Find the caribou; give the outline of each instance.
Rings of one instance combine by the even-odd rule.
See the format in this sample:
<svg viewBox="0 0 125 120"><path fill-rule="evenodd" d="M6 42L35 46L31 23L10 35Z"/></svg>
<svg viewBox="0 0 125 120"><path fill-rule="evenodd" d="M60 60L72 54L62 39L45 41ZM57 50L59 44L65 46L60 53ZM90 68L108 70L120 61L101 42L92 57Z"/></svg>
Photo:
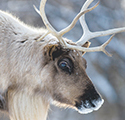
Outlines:
<svg viewBox="0 0 125 120"><path fill-rule="evenodd" d="M85 14L90 11L94 9L98 6L99 2L94 6L90 8L88 7L94 0L86 0L86 1L81 10L68 27L67 27L60 31L56 31L53 26L49 22L45 13L45 5L47 0L41 0L40 7L39 11L34 5L34 7L37 12L41 17L47 29L41 28L40 29L31 27L25 24L15 17L8 13L0 10L0 110L5 111L9 114L10 120L46 120L50 104L56 105L60 107L68 107L72 108L76 110L82 114L86 114L99 109L102 105L104 101L101 96L97 91L90 79L86 73L87 62L82 56L87 52L103 51L106 55L111 56L105 49L116 33L123 32L125 31L125 28L110 29L105 31L91 32L88 27L85 20ZM68 39L63 37L63 35L71 30L79 19L83 30L83 35L76 43ZM113 35L105 43L100 46L96 47L90 47L89 49L90 44L89 40L96 37L102 36L106 36L108 35Z"/></svg>

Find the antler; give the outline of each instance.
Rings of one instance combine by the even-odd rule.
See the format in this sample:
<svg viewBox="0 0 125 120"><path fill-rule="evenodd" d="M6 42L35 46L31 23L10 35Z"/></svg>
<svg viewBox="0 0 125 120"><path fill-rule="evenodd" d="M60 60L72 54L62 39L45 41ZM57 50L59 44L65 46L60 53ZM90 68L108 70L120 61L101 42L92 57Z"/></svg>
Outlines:
<svg viewBox="0 0 125 120"><path fill-rule="evenodd" d="M83 15L80 19L80 21L82 28L84 32L84 33L80 39L76 42L78 46L79 45L82 45L88 41L89 40L96 37L105 36L118 33L120 32L124 32L125 31L125 27L122 28L112 29L104 31L95 32L91 32L88 27L85 20L85 15ZM81 10L82 11L86 10L88 6L92 3L93 0L87 0L85 4L83 6Z"/></svg>
<svg viewBox="0 0 125 120"><path fill-rule="evenodd" d="M98 3L93 7L80 12L79 14L78 12L78 14L74 19L69 26L64 29L60 31L59 32L55 30L49 22L45 14L45 10L43 9L45 9L45 5L47 0L41 0L40 7L40 12L34 5L34 7L38 14L40 14L40 16L41 16L44 23L47 28L48 32L47 30L47 34L46 32L42 37L37 40L38 41L42 40L44 37L50 33L54 35L54 36L58 38L59 42L65 47L67 48L67 44L66 41L63 40L62 36L66 33L70 31L75 25L76 23L82 15L90 11L91 11L98 6L99 3Z"/></svg>
<svg viewBox="0 0 125 120"><path fill-rule="evenodd" d="M44 23L47 28L48 31L39 39L38 40L38 41L42 40L45 36L51 33L52 34L58 39L61 45L65 48L75 49L83 52L88 52L103 51L106 55L111 56L105 49L106 45L107 46L114 36L115 33L123 32L125 31L125 27L122 28L112 29L104 31L95 32L91 32L88 27L85 20L85 13L86 13L92 10L98 6L99 2L93 7L88 9L89 5L94 1L92 0L87 0L83 6L81 10L78 14L74 19L70 25L64 29L60 31L59 32L55 30L49 22L45 14L45 5L47 0L42 0L40 4L40 11L34 6L35 9L40 15L41 16ZM84 33L80 39L76 42L76 47L75 45L71 45L66 42L62 37L65 33L69 32L75 25L79 18L80 18L80 22ZM80 47L82 46L89 40L96 37L103 36L112 35L110 34L114 34L109 38L111 39L108 40L102 45L98 47L94 47L90 48Z"/></svg>

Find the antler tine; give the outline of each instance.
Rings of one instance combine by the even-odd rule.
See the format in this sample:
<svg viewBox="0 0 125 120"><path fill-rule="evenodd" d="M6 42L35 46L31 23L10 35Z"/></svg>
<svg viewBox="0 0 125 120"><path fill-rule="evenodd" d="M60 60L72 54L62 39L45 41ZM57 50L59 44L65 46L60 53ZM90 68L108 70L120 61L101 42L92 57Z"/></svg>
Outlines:
<svg viewBox="0 0 125 120"><path fill-rule="evenodd" d="M97 47L87 48L79 46L75 46L68 44L68 48L73 49L80 50L78 51L85 52L97 52L101 51L105 53L106 55L111 57L111 54L106 51L105 48L110 42L114 36L116 34L114 34L108 39L110 40L108 40L103 44L102 45Z"/></svg>
<svg viewBox="0 0 125 120"><path fill-rule="evenodd" d="M91 11L97 7L99 3L96 4L96 5L86 10L82 11L81 10L78 14L73 20L69 26L59 32L59 35L62 36L66 33L70 31L75 25L77 21L78 21L80 17L86 13Z"/></svg>
<svg viewBox="0 0 125 120"><path fill-rule="evenodd" d="M81 46L87 42L89 40L93 38L98 37L105 36L118 33L123 32L125 32L125 27L121 27L123 28L117 28L103 31L95 32L90 32L90 30L87 34L83 34L83 35L76 43L76 44Z"/></svg>
<svg viewBox="0 0 125 120"><path fill-rule="evenodd" d="M52 33L57 34L57 32L52 26L49 22L46 16L45 11L45 5L47 0L41 0L40 7L40 16L41 16L43 21L45 25L51 34Z"/></svg>
<svg viewBox="0 0 125 120"><path fill-rule="evenodd" d="M80 22L83 29L84 33L87 32L89 32L89 29L86 23L85 19L85 15L84 15L80 18ZM87 9L89 5L94 1L92 0L87 0L81 9L81 11L83 11ZM99 1L97 4L98 7L99 3Z"/></svg>
<svg viewBox="0 0 125 120"><path fill-rule="evenodd" d="M41 0L40 5L40 12L34 5L34 7L36 11L41 17L44 23L47 28L48 31L42 36L36 41L38 41L42 40L45 36L51 33L52 34L56 37L57 37L57 38L62 45L65 46L66 46L67 42L66 44L66 41L63 40L59 34L60 33L56 31L49 22L46 16L45 11L45 5L47 0Z"/></svg>
<svg viewBox="0 0 125 120"><path fill-rule="evenodd" d="M78 45L82 45L88 41L90 39L91 35L91 31L89 29L85 20L85 15L83 15L80 19L80 23L82 27L83 31L84 32L82 36L76 43ZM87 0L83 6L81 10L82 11L86 10L88 7L93 1L94 0ZM99 5L99 2L96 4Z"/></svg>
<svg viewBox="0 0 125 120"><path fill-rule="evenodd" d="M80 19L80 21L82 28L84 32L84 33L80 39L76 42L76 44L81 46L87 42L89 40L93 38L98 37L105 36L118 33L123 32L125 31L125 27L121 28L117 28L103 31L93 32L90 31L85 20L85 15L83 15ZM91 3L93 0L87 0L83 7L82 7L81 11L86 10L84 9L88 9L87 8ZM97 5L99 3L98 1Z"/></svg>

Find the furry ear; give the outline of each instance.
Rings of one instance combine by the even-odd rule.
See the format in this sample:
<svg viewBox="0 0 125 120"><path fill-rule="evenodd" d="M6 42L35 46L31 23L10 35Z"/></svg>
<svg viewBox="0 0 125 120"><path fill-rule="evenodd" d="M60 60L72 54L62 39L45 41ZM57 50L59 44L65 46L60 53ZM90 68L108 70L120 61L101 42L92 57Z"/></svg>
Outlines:
<svg viewBox="0 0 125 120"><path fill-rule="evenodd" d="M91 42L87 41L84 45L81 46L84 47L88 48L90 46ZM83 55L87 52L82 52L82 56Z"/></svg>
<svg viewBox="0 0 125 120"><path fill-rule="evenodd" d="M45 46L44 49L44 55L45 55L51 59L49 60L53 60L58 57L64 52L62 48L59 44L49 44Z"/></svg>

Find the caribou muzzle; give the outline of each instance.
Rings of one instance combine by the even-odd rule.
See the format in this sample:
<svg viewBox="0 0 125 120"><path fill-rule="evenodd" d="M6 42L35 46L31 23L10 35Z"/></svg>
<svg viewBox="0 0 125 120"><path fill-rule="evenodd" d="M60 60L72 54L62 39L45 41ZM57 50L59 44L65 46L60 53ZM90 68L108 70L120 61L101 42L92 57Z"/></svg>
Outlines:
<svg viewBox="0 0 125 120"><path fill-rule="evenodd" d="M98 110L102 105L104 102L104 101L101 97L97 92L93 86L92 88L90 88L84 91L84 94L78 98L78 100L75 105L79 113L84 114L90 113L90 112Z"/></svg>

